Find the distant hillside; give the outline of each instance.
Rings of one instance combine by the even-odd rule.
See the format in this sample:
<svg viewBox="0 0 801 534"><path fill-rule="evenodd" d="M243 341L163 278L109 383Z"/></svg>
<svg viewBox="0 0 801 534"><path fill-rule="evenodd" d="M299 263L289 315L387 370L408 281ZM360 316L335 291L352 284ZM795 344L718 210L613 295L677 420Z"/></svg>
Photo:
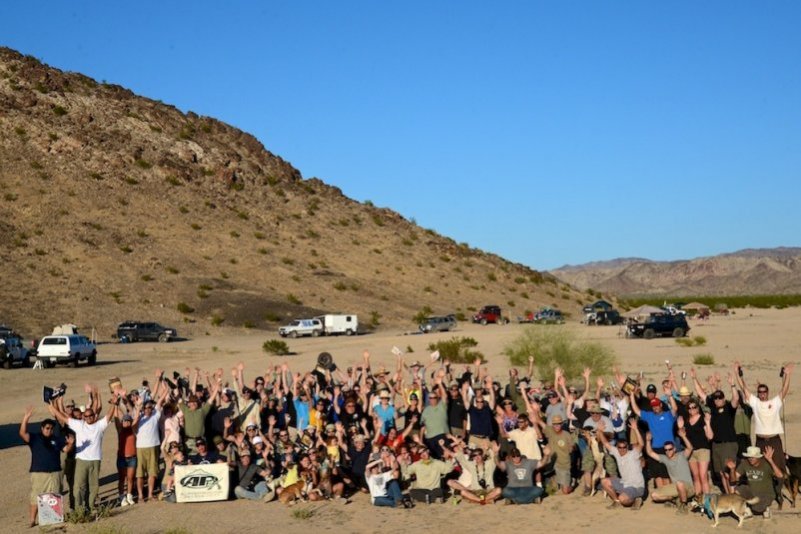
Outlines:
<svg viewBox="0 0 801 534"><path fill-rule="evenodd" d="M41 335L57 323L70 321L85 327L96 326L106 338L123 319L153 319L177 326L179 330L200 333L219 327L272 328L288 318L335 311L359 313L364 324L413 326L410 317L426 306L439 313L466 313L485 304L499 304L512 315L550 304L571 312L591 298L546 275L423 229L393 211L354 201L319 179L304 180L298 170L264 148L256 138L219 121L138 96L122 87L99 83L81 74L65 73L8 49L0 49L0 181L4 216L0 221L0 272L6 292L0 303L0 323L8 323L30 335Z"/></svg>
<svg viewBox="0 0 801 534"><path fill-rule="evenodd" d="M651 295L679 296L684 295L706 295L710 296L745 295L801 294L801 248L782 247L771 249L747 249L718 256L667 262L660 262L638 259L623 259L589 263L584 265L563 267L549 272L561 280L583 289L590 288L621 297Z"/></svg>

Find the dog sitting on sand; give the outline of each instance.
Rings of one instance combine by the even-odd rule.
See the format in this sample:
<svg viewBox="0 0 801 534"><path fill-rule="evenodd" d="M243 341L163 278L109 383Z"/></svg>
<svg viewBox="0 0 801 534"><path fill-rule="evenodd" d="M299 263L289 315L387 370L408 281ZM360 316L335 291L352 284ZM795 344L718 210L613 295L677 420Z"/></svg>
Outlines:
<svg viewBox="0 0 801 534"><path fill-rule="evenodd" d="M786 454L786 468L787 472L783 482L790 494L791 507L795 509L795 504L796 498L799 492L799 483L801 480L801 457L794 457Z"/></svg>

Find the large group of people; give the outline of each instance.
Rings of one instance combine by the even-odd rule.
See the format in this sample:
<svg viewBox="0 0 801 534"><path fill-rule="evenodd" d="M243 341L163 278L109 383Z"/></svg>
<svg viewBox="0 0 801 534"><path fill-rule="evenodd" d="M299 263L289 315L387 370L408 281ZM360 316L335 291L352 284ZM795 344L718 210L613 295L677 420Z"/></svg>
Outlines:
<svg viewBox="0 0 801 534"><path fill-rule="evenodd" d="M19 434L31 448L31 526L36 522L36 495L65 491L71 508L94 509L97 505L104 435L113 427L117 436L118 505L129 506L158 500L176 502L176 466L227 463L230 483L229 499L292 502L329 499L346 503L362 492L374 506L407 507L445 502L531 504L549 495L604 492L611 507L639 508L646 499L675 506L678 514L702 508L704 496L716 492L759 498L753 510L768 517L772 503L782 498L780 484L785 472L781 410L789 388L792 365L783 366L780 392L772 397L765 383L750 389L737 362L725 380L715 373L702 382L694 368L677 376L670 364L660 387L617 372L608 382L585 369L582 388L572 386L558 367L552 377L534 380L534 358L530 356L527 374L511 368L506 383L494 380L480 360L463 366L439 360L407 362L399 355L392 370L373 366L366 350L357 365L338 369L324 353L309 372L293 372L286 363L247 377L242 362L229 371L189 369L166 376L162 370L129 391L117 384L105 403L97 386L85 385L86 402L57 395L47 404L51 417L41 422L41 432L29 432L32 409L25 411Z"/></svg>

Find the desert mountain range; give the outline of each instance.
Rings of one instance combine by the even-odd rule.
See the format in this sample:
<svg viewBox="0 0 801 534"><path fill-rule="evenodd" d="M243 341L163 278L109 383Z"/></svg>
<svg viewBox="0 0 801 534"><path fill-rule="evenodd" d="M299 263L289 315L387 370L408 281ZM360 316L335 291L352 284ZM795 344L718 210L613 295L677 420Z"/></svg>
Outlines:
<svg viewBox="0 0 801 534"><path fill-rule="evenodd" d="M364 325L414 327L412 317L426 306L436 313L469 313L485 304L499 304L510 317L551 304L571 313L595 298L545 274L422 228L392 210L352 200L317 178L304 179L297 168L265 149L255 137L214 119L179 109L80 74L63 72L7 48L0 48L0 185L2 189L0 272L6 294L0 302L0 323L10 324L29 336L40 336L63 321L94 328L106 339L124 319L155 320L177 327L180 333L201 334L216 328L273 328L288 319L321 313L356 312Z"/></svg>
<svg viewBox="0 0 801 534"><path fill-rule="evenodd" d="M769 249L747 249L721 255L679 261L661 262L638 258L624 258L601 262L594 262L576 266L565 266L549 272L561 280L583 289L590 288L622 297L631 296L713 296L748 295L801 294L801 248L780 247Z"/></svg>

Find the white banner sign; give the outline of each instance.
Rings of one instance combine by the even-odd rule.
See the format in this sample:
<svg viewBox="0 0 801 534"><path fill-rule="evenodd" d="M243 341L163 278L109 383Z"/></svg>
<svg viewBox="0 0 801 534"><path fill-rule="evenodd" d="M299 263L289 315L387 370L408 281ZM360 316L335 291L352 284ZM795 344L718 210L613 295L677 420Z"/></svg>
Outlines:
<svg viewBox="0 0 801 534"><path fill-rule="evenodd" d="M39 494L37 497L37 504L39 524L40 526L62 523L64 514L63 503L63 497L59 494Z"/></svg>
<svg viewBox="0 0 801 534"><path fill-rule="evenodd" d="M214 463L197 465L175 466L175 486L177 502L198 502L227 500L229 492L229 472L227 463Z"/></svg>

